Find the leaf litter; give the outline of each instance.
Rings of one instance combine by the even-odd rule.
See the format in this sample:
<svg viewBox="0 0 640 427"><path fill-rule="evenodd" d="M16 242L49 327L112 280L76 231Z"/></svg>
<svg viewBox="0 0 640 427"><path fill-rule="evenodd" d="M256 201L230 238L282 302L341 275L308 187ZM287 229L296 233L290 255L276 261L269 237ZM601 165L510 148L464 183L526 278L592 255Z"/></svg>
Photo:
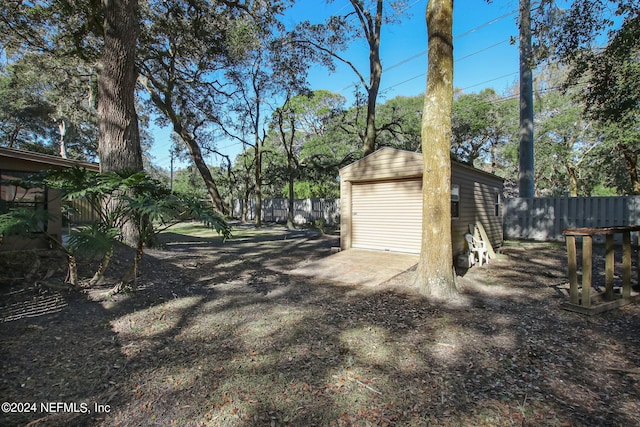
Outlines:
<svg viewBox="0 0 640 427"><path fill-rule="evenodd" d="M1 425L194 426L320 426L423 425L446 426L552 426L639 425L640 309L635 304L591 318L559 309L566 297L554 288L566 275L566 256L562 245L509 243L489 265L471 269L458 279L466 304L448 306L431 304L410 287L411 270L377 287L361 288L285 274L298 264L329 255L337 237L267 229L254 233L247 227L240 241L221 244L216 238L181 241L178 234L165 236L165 249L150 251L142 263L139 293L103 299L97 291L78 296L13 280L2 288L0 335L3 352L0 391L5 401L52 401L109 404L110 412L0 414ZM61 310L32 317L16 318L16 304L49 300L52 294L66 304Z"/></svg>

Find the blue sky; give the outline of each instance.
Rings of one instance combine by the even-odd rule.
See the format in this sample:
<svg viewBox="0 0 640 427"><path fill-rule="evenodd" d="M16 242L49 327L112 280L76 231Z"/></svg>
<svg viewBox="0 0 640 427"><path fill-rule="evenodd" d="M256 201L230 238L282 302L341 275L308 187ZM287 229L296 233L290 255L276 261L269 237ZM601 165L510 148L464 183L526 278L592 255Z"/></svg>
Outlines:
<svg viewBox="0 0 640 427"><path fill-rule="evenodd" d="M453 33L454 37L454 86L467 93L478 92L489 87L493 88L499 93L505 93L518 81L518 46L510 43L511 38L517 38L517 0L494 0L490 5L484 0L458 0L454 7ZM427 55L427 41L425 15L427 0L408 0L409 16L404 17L400 24L384 26L381 38L381 54L383 70L379 103L400 95L412 96L424 93L426 85ZM318 22L333 14L345 14L352 10L348 0L336 0L330 5L321 0L299 0L283 19L286 25L291 26L303 20ZM320 66L314 66L310 73L311 89L326 89L343 95L351 101L357 76L345 65L338 64L336 72L332 73ZM155 141L152 153L156 165L169 170L170 161L169 150L171 146L168 131L153 131ZM364 75L368 78L368 47L364 41L356 41L344 55L356 64ZM218 144L218 149L234 158L242 147L232 141L221 140ZM221 161L214 157L206 159L209 164L216 165ZM183 162L176 167L186 166Z"/></svg>
<svg viewBox="0 0 640 427"><path fill-rule="evenodd" d="M482 0L457 1L454 10L454 85L468 92L477 92L487 87L492 87L501 92L518 80L518 47L509 43L511 37L517 37L518 32L516 20L518 4L517 0L496 0L491 5ZM425 15L427 0L409 0L409 16L404 18L401 24L383 27L381 39L381 56L383 63L383 74L381 86L382 101L401 95L416 95L424 92L426 84L427 54L427 41ZM327 89L350 97L354 89L352 85L356 80L354 73L343 65L333 74L320 67L314 67L311 74L311 87ZM348 0L337 0L329 5L308 1L299 2L284 22L288 24L312 17L314 22L323 17L338 13L348 13L351 9ZM357 41L345 56L359 64L364 71L368 70L368 47L364 41Z"/></svg>

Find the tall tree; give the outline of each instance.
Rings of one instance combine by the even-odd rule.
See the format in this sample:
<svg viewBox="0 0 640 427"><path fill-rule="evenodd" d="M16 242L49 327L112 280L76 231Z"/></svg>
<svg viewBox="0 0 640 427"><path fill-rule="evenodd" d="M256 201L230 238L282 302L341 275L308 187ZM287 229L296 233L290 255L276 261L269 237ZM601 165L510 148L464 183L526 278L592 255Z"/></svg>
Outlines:
<svg viewBox="0 0 640 427"><path fill-rule="evenodd" d="M96 83L96 65L100 43L86 41L95 38L102 32L100 22L93 26L87 23L87 10L82 10L79 4L66 10L59 4L50 1L20 2L9 0L3 4L3 15L0 19L0 32L4 33L0 42L7 64L2 70L0 126L2 144L39 151L46 150L64 157L92 160L96 155L97 148ZM76 39L72 41L71 30L76 32ZM83 52L79 53L78 45L83 45ZM96 19L101 15L98 7ZM72 25L67 21L75 22L78 26Z"/></svg>
<svg viewBox="0 0 640 427"><path fill-rule="evenodd" d="M308 22L302 23L298 28L299 36L295 42L313 46L326 64L333 68L332 59L337 60L347 65L356 75L360 83L366 92L366 105L365 128L361 135L365 156L376 150L376 139L378 131L376 127L376 111L377 101L383 69L380 54L381 34L383 24L398 22L400 16L406 8L406 1L402 0L387 1L393 12L385 12L385 0L349 0L353 11L343 16L333 16L323 25L313 25ZM369 49L369 74L368 79L357 67L354 62L339 54L347 45L352 38L361 38L366 41ZM357 25L353 24L352 16L356 16Z"/></svg>
<svg viewBox="0 0 640 427"><path fill-rule="evenodd" d="M451 151L456 159L476 167L489 164L493 173L497 172L497 149L508 140L513 133L512 127L513 123L512 104L500 98L493 89L486 89L477 94L463 94L454 98L452 122L453 130ZM476 164L478 160L482 160L485 164Z"/></svg>
<svg viewBox="0 0 640 427"><path fill-rule="evenodd" d="M421 146L420 132L421 124L422 109L424 105L424 95L418 95L409 97L399 96L389 100L378 106L377 119L379 122L384 124L379 130L377 137L377 144L380 146L389 146L400 149L411 151L419 151Z"/></svg>
<svg viewBox="0 0 640 427"><path fill-rule="evenodd" d="M35 73L23 73L19 64L14 63L7 66L5 70L0 77L0 144L9 148L26 149L34 151L45 150L51 154L56 152L51 140L51 124L50 116L53 111L52 106L41 96L42 92L39 81L32 79Z"/></svg>
<svg viewBox="0 0 640 427"><path fill-rule="evenodd" d="M220 117L221 104L226 96L221 85L216 79L216 74L222 70L226 55L230 54L230 48L235 48L231 40L233 32L236 28L239 11L235 7L203 1L189 2L178 0L164 2L152 2L145 5L143 11L148 22L141 36L142 46L139 63L141 72L140 81L149 95L149 100L154 110L160 113L157 120L161 124L169 124L180 141L187 149L191 160L202 177L210 201L216 210L225 214L225 208L216 182L204 159L203 150L214 150L213 126Z"/></svg>
<svg viewBox="0 0 640 427"><path fill-rule="evenodd" d="M277 107L269 101L280 96L291 98L293 94L306 92L307 70L309 65L308 52L304 49L297 48L290 38L291 34L285 33L281 27L282 34L277 34L260 27L254 27L252 31L252 44L243 57L228 64L225 78L235 90L230 113L227 118L227 123L222 123L225 133L253 149L255 180L254 192L256 205L256 226L260 227L262 223L261 215L263 194L263 164L268 125Z"/></svg>
<svg viewBox="0 0 640 427"><path fill-rule="evenodd" d="M320 90L291 97L292 91L288 93L284 104L274 112L271 127L277 134L274 145L285 153L286 165L283 169L286 182L288 201L287 227L294 228L294 214L293 209L294 205L296 180L304 175L307 170L313 170L316 165L316 159L312 157L307 158L303 157L303 151L307 143L315 138L321 138L326 132L329 121L343 101L340 96L324 90Z"/></svg>
<svg viewBox="0 0 640 427"><path fill-rule="evenodd" d="M597 124L583 115L581 106L576 95L582 89L578 87L569 88L565 94L556 89L566 77L566 70L556 65L541 67L536 79L536 90L539 94L536 115L537 130L536 153L536 182L539 193L562 195L568 188L568 193L571 197L590 195L596 182L594 178L600 175L599 171L595 171L591 159L593 151L602 140L597 129Z"/></svg>
<svg viewBox="0 0 640 427"><path fill-rule="evenodd" d="M640 141L637 124L640 116L640 4L632 0L574 0L565 11L558 8L555 1L548 0L541 3L540 13L536 15L538 28L544 37L539 37L544 56L560 61L571 68L564 85L565 89L578 85L583 85L578 97L582 100L584 114L598 121L606 136L619 132L622 137L617 139L614 149L623 159L633 194L640 194L640 182L638 168L638 154L640 150Z"/></svg>
<svg viewBox="0 0 640 427"><path fill-rule="evenodd" d="M366 126L363 143L365 156L375 151L376 145L376 132L375 117L378 95L382 73L382 66L380 56L380 46L381 32L383 17L383 0L377 0L375 6L375 12L366 9L363 1L353 0L349 0L359 21L364 35L369 47L369 82L364 84L367 94L367 103Z"/></svg>
<svg viewBox="0 0 640 427"><path fill-rule="evenodd" d="M492 134L492 127L494 123L492 119L492 104L491 96L496 94L491 90L486 90L479 94L464 94L456 98L453 103L452 120L452 143L451 150L456 159L474 166L474 162L482 156L487 154L490 149L490 141Z"/></svg>
<svg viewBox="0 0 640 427"><path fill-rule="evenodd" d="M0 29L8 33L5 44L9 54L19 56L28 53L50 54L60 57L67 55L88 63L97 62L98 80L97 98L98 130L98 150L102 171L139 171L143 168L137 115L135 108L135 91L137 75L135 63L139 21L137 0L104 0L98 1L72 0L61 2L50 0L27 2L9 0L0 24ZM126 243L135 244L138 234L134 227L128 225L124 231Z"/></svg>
<svg viewBox="0 0 640 427"><path fill-rule="evenodd" d="M216 152L215 137L217 126L222 126L228 131L226 120L233 108L236 87L233 80L224 74L252 53L261 38L276 31L277 23L276 16L282 13L288 2L267 3L260 1L225 1L213 2L206 0L187 1L181 0L172 0L165 2L151 2L144 9L149 25L145 26L142 39L143 55L140 66L143 75L141 80L150 97L154 109L160 112L160 122L170 125L188 149L190 157L203 178L211 202L218 211L225 212L225 207L216 179L204 161L203 153Z"/></svg>
<svg viewBox="0 0 640 427"><path fill-rule="evenodd" d="M101 172L113 172L128 173L142 171L143 167L138 119L135 107L135 92L137 76L136 65L136 49L139 25L138 8L138 0L102 0L104 40L98 74L98 113L99 135L98 148ZM139 222L132 219L124 224L122 229L124 241L129 245L140 247L142 240ZM111 209L118 210L120 201L113 199Z"/></svg>
<svg viewBox="0 0 640 427"><path fill-rule="evenodd" d="M99 137L99 152L102 170L140 170L142 166L138 120L135 108L135 89L137 74L135 64L139 21L137 0L106 0L96 1L70 0L63 2L44 0L29 2L9 0L0 23L0 28L7 36L2 40L8 59L25 58L31 55L43 55L42 63L48 58L63 64L62 58L71 57L67 63L76 67L75 76L71 67L65 68L60 64L57 71L78 78L78 71L88 77L87 83L91 86L91 64L97 64L98 79L97 88L97 106Z"/></svg>
<svg viewBox="0 0 640 427"><path fill-rule="evenodd" d="M546 56L558 60L572 68L567 77L566 86L578 84L584 78L588 83L582 92L585 112L600 120L627 120L627 113L635 114L640 106L640 70L638 53L640 49L640 4L632 0L574 0L566 10L558 10L556 2L548 0L541 3L538 26L548 36L540 40Z"/></svg>
<svg viewBox="0 0 640 427"><path fill-rule="evenodd" d="M9 63L0 81L0 102L2 106L0 110L0 143L12 147L34 150L38 144L63 157L86 160L95 159L97 152L97 118L95 104L95 70L76 58L60 58L47 53L39 54L27 53Z"/></svg>
<svg viewBox="0 0 640 427"><path fill-rule="evenodd" d="M300 164L298 160L298 155L300 151L299 140L296 130L296 107L293 103L291 98L288 97L283 106L277 109L274 113L274 118L279 136L279 141L284 149L286 154L286 173L288 190L287 228L292 229L295 227L294 222L294 201L295 197L294 188L295 179L300 175Z"/></svg>
<svg viewBox="0 0 640 427"><path fill-rule="evenodd" d="M228 79L237 89L236 94L240 95L234 104L233 111L236 115L235 130L228 133L253 150L254 185L253 192L255 196L255 219L257 228L262 226L262 216L263 156L266 134L265 126L268 114L265 114L266 100L272 88L272 81L266 72L267 63L265 50L261 48L254 52L254 59L240 67L227 72ZM226 125L225 130L230 129Z"/></svg>
<svg viewBox="0 0 640 427"><path fill-rule="evenodd" d="M422 294L438 299L447 299L453 297L457 292L453 270L453 261L451 231L451 171L450 148L452 129L453 79L453 40L452 36L453 0L429 0L426 9L426 17L428 37L428 61L427 84L422 122L422 149L424 162L422 192L423 211L422 218L422 239L420 257L416 272L416 283Z"/></svg>

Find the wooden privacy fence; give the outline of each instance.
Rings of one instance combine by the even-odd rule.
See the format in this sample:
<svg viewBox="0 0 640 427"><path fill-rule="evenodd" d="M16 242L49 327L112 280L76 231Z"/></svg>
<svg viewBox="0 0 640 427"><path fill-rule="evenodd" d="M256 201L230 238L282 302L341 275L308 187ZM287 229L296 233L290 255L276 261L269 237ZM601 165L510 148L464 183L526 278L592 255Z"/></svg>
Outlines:
<svg viewBox="0 0 640 427"><path fill-rule="evenodd" d="M340 221L340 199L326 199L315 198L311 199L294 199L294 223L300 225L310 223L321 219L325 221L327 225L338 225ZM262 200L262 220L268 222L276 222L283 223L287 221L288 199L280 198ZM243 210L244 200L235 200L233 204L233 216L237 218L241 218ZM247 214L247 220L255 220L255 201L250 199Z"/></svg>
<svg viewBox="0 0 640 427"><path fill-rule="evenodd" d="M570 228L592 228L625 226L640 223L640 196L623 196L619 197L568 197L546 198L521 198L505 199L503 204L504 234L505 239L528 239L545 241L550 240L564 241L563 230ZM605 236L597 235L593 237L596 243L604 243ZM621 235L617 234L616 239L617 244L621 242ZM638 237L634 235L634 243Z"/></svg>
<svg viewBox="0 0 640 427"><path fill-rule="evenodd" d="M316 198L312 199L296 199L294 202L294 222L299 225L306 224L322 219L329 225L338 225L340 221L340 199L323 199ZM287 218L288 199L275 198L277 199L265 199L262 203L262 217L263 221L272 222L286 222ZM85 200L75 200L69 203L70 209L68 212L68 217L71 223L80 224L95 222L97 218L96 214ZM242 214L243 204L243 200L235 200L233 204L233 217L240 218ZM255 201L250 199L247 220L255 220Z"/></svg>
<svg viewBox="0 0 640 427"><path fill-rule="evenodd" d="M76 199L65 203L69 207L65 215L71 224L87 224L97 222L98 216L91 206L88 201L80 199Z"/></svg>

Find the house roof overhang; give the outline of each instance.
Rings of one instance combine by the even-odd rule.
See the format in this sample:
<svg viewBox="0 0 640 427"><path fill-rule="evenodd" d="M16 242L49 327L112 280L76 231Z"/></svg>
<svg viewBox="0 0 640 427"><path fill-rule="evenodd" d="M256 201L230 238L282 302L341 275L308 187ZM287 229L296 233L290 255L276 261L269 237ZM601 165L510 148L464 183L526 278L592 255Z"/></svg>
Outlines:
<svg viewBox="0 0 640 427"><path fill-rule="evenodd" d="M4 147L0 147L0 157L25 161L41 164L44 166L61 167L70 168L76 166L95 171L99 171L99 164L76 160L66 159L52 155Z"/></svg>

